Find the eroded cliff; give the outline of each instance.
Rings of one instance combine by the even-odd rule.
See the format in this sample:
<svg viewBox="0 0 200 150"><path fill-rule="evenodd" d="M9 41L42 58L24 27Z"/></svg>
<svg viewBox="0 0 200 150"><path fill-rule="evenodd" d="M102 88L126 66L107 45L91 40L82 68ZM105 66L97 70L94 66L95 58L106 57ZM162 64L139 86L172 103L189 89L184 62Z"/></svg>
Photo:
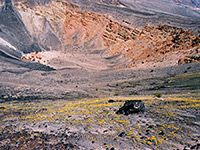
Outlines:
<svg viewBox="0 0 200 150"><path fill-rule="evenodd" d="M33 35L40 39L42 45L47 48L57 50L61 49L66 51L66 46L79 45L82 49L86 49L87 53L93 50L98 50L107 49L106 51L109 56L121 55L126 62L116 66L117 68L130 67L144 68L155 67L163 67L183 64L186 63L199 62L199 55L200 37L187 30L162 24L155 26L147 24L144 28L137 28L130 25L130 23L126 20L119 22L115 21L115 19L110 16L95 13L95 12L84 11L80 10L78 6L68 2L54 1L46 5L34 7L29 7L27 3L21 2L16 3L15 5L18 9L29 32ZM195 54L195 61L184 61L184 58L190 58L194 56ZM82 53L81 49L79 53Z"/></svg>

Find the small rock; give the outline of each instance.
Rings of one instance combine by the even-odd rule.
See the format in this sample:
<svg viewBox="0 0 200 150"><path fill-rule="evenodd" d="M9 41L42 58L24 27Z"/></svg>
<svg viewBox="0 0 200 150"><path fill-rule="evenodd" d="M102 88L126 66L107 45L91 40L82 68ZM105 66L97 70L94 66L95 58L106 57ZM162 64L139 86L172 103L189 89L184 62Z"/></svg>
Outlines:
<svg viewBox="0 0 200 150"><path fill-rule="evenodd" d="M199 150L200 148L200 144L198 144L193 146L189 149Z"/></svg>
<svg viewBox="0 0 200 150"><path fill-rule="evenodd" d="M161 101L164 101L163 97L162 99L161 97Z"/></svg>
<svg viewBox="0 0 200 150"><path fill-rule="evenodd" d="M109 132L108 131L108 130L104 130L103 133Z"/></svg>
<svg viewBox="0 0 200 150"><path fill-rule="evenodd" d="M4 107L0 107L0 110L7 109Z"/></svg>
<svg viewBox="0 0 200 150"><path fill-rule="evenodd" d="M10 98L7 96L3 96L4 99Z"/></svg>
<svg viewBox="0 0 200 150"><path fill-rule="evenodd" d="M189 149L194 150L199 150L200 148L200 144L198 144L193 146Z"/></svg>
<svg viewBox="0 0 200 150"><path fill-rule="evenodd" d="M162 131L158 134L161 135L163 135L161 136L165 135L164 131Z"/></svg>
<svg viewBox="0 0 200 150"><path fill-rule="evenodd" d="M123 114L127 115L135 113L144 112L145 108L144 103L140 100L129 100L125 102L124 106L123 106L115 113L119 114Z"/></svg>
<svg viewBox="0 0 200 150"><path fill-rule="evenodd" d="M127 135L126 134L125 132L121 132L119 135L119 137L123 137Z"/></svg>
<svg viewBox="0 0 200 150"><path fill-rule="evenodd" d="M113 103L117 101L111 99L107 102L109 103Z"/></svg>
<svg viewBox="0 0 200 150"><path fill-rule="evenodd" d="M192 122L193 125L200 127L200 123L198 122Z"/></svg>

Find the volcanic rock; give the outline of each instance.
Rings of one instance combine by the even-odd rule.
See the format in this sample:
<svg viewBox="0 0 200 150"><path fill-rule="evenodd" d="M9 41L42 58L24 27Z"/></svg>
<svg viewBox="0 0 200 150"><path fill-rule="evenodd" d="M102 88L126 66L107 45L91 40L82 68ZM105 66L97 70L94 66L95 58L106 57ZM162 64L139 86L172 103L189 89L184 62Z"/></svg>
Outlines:
<svg viewBox="0 0 200 150"><path fill-rule="evenodd" d="M117 21L111 17L107 15L100 14L86 10L83 11L79 6L68 2L54 1L45 5L33 7L33 8L22 2L15 3L15 7L17 7L24 23L31 35L35 35L41 43L40 44L46 48L60 50L62 46L76 45L88 50L101 50L106 49L106 55L113 57L114 56L120 56L120 63L113 66L116 68L126 68L133 67L142 68L165 67L178 65L178 60L182 57L188 56L189 57L196 53L196 48L198 48L200 44L200 37L184 29L162 24L156 26L148 24L143 28L137 28L126 23ZM32 60L38 62L35 58ZM43 64L47 64L40 61L38 61ZM102 3L105 1L97 1Z"/></svg>
<svg viewBox="0 0 200 150"><path fill-rule="evenodd" d="M178 64L180 65L192 63L196 63L200 62L200 55L196 54L198 55L187 56L183 57L178 60Z"/></svg>
<svg viewBox="0 0 200 150"><path fill-rule="evenodd" d="M110 103L112 103L117 102L115 100L111 99L107 102Z"/></svg>
<svg viewBox="0 0 200 150"><path fill-rule="evenodd" d="M135 113L144 112L145 108L145 107L144 103L140 100L128 100L130 101L126 101L124 105L125 106L123 106L115 113L120 114L122 114L127 115Z"/></svg>

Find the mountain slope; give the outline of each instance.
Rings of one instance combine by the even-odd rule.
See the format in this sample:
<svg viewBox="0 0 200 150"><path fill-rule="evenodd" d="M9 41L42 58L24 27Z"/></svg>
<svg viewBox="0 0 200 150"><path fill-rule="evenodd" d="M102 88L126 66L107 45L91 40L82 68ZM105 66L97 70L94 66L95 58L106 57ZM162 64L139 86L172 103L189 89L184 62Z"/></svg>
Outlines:
<svg viewBox="0 0 200 150"><path fill-rule="evenodd" d="M110 150L117 149L194 149L199 147L200 123L199 111L200 107L200 62L200 35L192 33L199 28L199 20L195 18L184 17L179 14L171 14L166 11L162 11L151 6L146 9L145 5L137 4L142 7L135 8L133 3L127 7L111 3L107 6L106 2L118 2L116 1L103 1L73 0L76 4L62 1L38 0L28 2L16 2L13 7L11 1L6 0L0 11L0 142L0 150L14 149L106 149ZM123 115L115 114L125 102L129 99L142 99L145 106L145 111L138 114ZM180 27L192 27L192 31ZM163 24L157 22L167 22L169 25ZM175 28L172 24L179 26ZM156 1L149 1L150 4ZM151 22L155 24L145 24Z"/></svg>
<svg viewBox="0 0 200 150"><path fill-rule="evenodd" d="M165 67L169 66L178 65L180 60L185 57L193 57L193 56L197 57L195 61L191 59L188 63L197 62L199 62L200 54L200 37L188 31L178 28L161 24L154 27L147 24L144 29L139 33L141 34L136 35L134 39L127 40L126 42L120 42L113 45L109 48L110 55L123 54L124 58L129 60L128 66L131 67L142 68Z"/></svg>
<svg viewBox="0 0 200 150"><path fill-rule="evenodd" d="M71 53L76 54L76 60L80 54L88 58L87 64L94 63L89 61L98 56L103 57L99 61L105 62L104 58L111 56L118 57L120 61L112 64L107 64L108 66L123 67L151 68L156 67L164 67L182 64L185 62L179 63L178 62L186 58L191 59L190 62L198 62L199 52L195 50L198 49L200 45L199 37L189 31L179 28L171 26L160 24L156 26L148 25L144 28L139 28L137 29L131 26L129 22L125 20L121 23L106 15L103 15L88 11L82 11L78 6L68 2L56 2L52 2L46 5L32 8L25 3L16 3L15 5L18 9L22 17L25 24L33 36L36 35L40 41L45 38L49 41L53 37L52 41L56 41L56 39L62 43L63 49L52 48L52 50L60 51L58 56L52 57L48 59L49 55L51 55L51 51L43 54L46 58L41 60L45 65L48 60L50 65L60 69L61 65L51 63L51 60L63 59L59 56L61 55L65 56ZM36 58L37 54L31 54L22 58L26 60L40 61ZM55 42L47 42L45 46L49 47L48 43L56 46ZM70 47L74 47L72 46L78 47L76 51L73 51ZM80 64L83 68L85 64L81 64L77 62L76 67ZM66 61L62 62L66 68ZM32 13L34 19L29 17ZM194 60L193 59L193 55L197 55ZM45 23L48 23L48 27L46 27ZM45 34L50 32L53 34ZM95 54L97 52L102 55Z"/></svg>
<svg viewBox="0 0 200 150"><path fill-rule="evenodd" d="M87 10L86 4L90 4L91 8L96 8L102 11L108 8L112 8L108 11L118 10L120 14L126 16L127 12L139 18L143 17L147 19L155 18L162 13L155 6L155 4L165 4L165 1L160 2L154 1L143 3L136 1L125 0L120 2L128 5L131 8L125 8L109 5L118 2L116 1L106 1L110 4L105 6L105 1L96 1L90 2L86 1L76 1L77 5L69 2L55 1L41 1L48 4L31 7L29 3L23 2L14 3L16 8L17 6L18 11L12 6L11 1L7 1L1 10L2 26L9 27L12 29L6 29L16 36L10 36L2 34L2 40L9 41L10 47L16 46L17 52L8 52L12 56L16 56L17 60L20 57L25 60L29 60L49 65L56 68L66 68L70 62L66 61L73 54L75 60L79 59L80 61L73 61L72 66L76 67L81 66L81 67L90 66L89 68L94 68L90 63L95 64L94 60L95 56L99 62L102 62L101 66L124 67L138 67L142 68L163 67L183 64L187 62L198 62L199 54L198 50L199 46L199 37L189 31L171 26L160 24L156 26L152 25L146 25L146 27L134 27L131 22L131 20L125 20L117 21L111 16L95 13ZM106 57L117 58L117 61L111 62L113 61L108 62ZM41 50L41 47L46 50L45 53L36 53ZM188 23L197 29L198 29L198 25ZM170 2L168 5L159 9L164 9L172 4ZM174 16L170 16L166 11L166 15L173 18ZM6 16L10 16L8 20L5 20ZM184 18L180 17L179 19L184 21ZM30 54L22 55L25 53L29 53L34 52ZM154 8L154 11L150 10L149 8ZM15 26L10 22L15 22ZM140 6L136 9L134 7L136 6ZM146 21L141 20L143 24ZM99 67L103 69L108 67ZM37 45L36 38L39 43ZM72 50L76 48L76 52ZM66 58L62 58L63 54ZM84 60L84 64L80 60ZM148 10L145 8L148 5ZM54 53L53 58L51 53ZM177 5L172 8L178 7ZM168 10L171 11L172 7ZM131 19L137 19L133 17Z"/></svg>
<svg viewBox="0 0 200 150"><path fill-rule="evenodd" d="M200 17L200 12L198 8L194 7L187 7L183 5L179 5L183 3L179 2L181 3L175 3L174 1L156 0L149 1L147 0L143 0L139 1L135 0L122 0L121 2L125 4L131 8L135 9L136 8L142 9L147 11L154 12L160 14L166 14L174 16L182 17L186 17L194 19L199 19Z"/></svg>
<svg viewBox="0 0 200 150"><path fill-rule="evenodd" d="M200 0L172 0L175 2L181 4L190 5L188 6L193 6L200 7Z"/></svg>
<svg viewBox="0 0 200 150"><path fill-rule="evenodd" d="M43 65L33 63L29 63L21 60L20 58L24 53L28 53L34 51L41 51L41 48L37 43L31 36L25 26L21 19L21 17L18 12L13 6L10 0L6 0L5 4L0 8L0 50L1 56L0 54L1 60L0 59L2 66L6 66L0 69L4 69L9 70L9 67L5 67L10 63L12 63L8 66L13 66L11 65L18 66L27 67L31 69L36 69L34 68L43 69L47 68L47 71L49 67L41 66ZM37 67L34 67L34 65L37 66Z"/></svg>
<svg viewBox="0 0 200 150"><path fill-rule="evenodd" d="M6 0L6 1L5 5L1 7L0 14L0 21L1 27L2 33L1 31L1 36L4 36L4 39L7 40L12 43L12 41L16 43L12 44L16 46L15 47L21 50L25 53L32 51L30 50L35 51L40 50L40 47L36 43L31 37L28 31L25 27L23 22L21 21L21 17L19 14L12 5L11 1ZM6 32L7 31L9 32Z"/></svg>
<svg viewBox="0 0 200 150"><path fill-rule="evenodd" d="M94 11L98 13L110 15L112 16L119 21L126 20L134 26L138 26L136 27L142 26L144 27L146 23L151 23L155 25L159 23L160 23L181 27L186 28L190 28L196 31L198 31L200 27L199 24L200 12L199 8L193 7L185 7L184 5L180 5L171 1L159 0L148 1L146 0L139 1L133 0L120 0L120 3L127 7L119 7L93 3L85 1L83 1L69 0L72 2L76 2L79 6L80 4L81 9L84 10Z"/></svg>

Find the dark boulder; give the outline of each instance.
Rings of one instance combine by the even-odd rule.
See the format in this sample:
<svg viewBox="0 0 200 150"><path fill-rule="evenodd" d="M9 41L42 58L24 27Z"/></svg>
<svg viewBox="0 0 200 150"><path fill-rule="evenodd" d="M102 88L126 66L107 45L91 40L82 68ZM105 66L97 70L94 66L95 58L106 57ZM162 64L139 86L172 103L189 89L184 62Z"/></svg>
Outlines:
<svg viewBox="0 0 200 150"><path fill-rule="evenodd" d="M189 149L194 150L199 150L200 148L200 144L198 144L193 146Z"/></svg>
<svg viewBox="0 0 200 150"><path fill-rule="evenodd" d="M126 134L125 132L121 132L119 135L119 137L123 137L127 135Z"/></svg>
<svg viewBox="0 0 200 150"><path fill-rule="evenodd" d="M0 107L0 111L1 110L7 109L4 107Z"/></svg>
<svg viewBox="0 0 200 150"><path fill-rule="evenodd" d="M135 113L144 112L145 108L145 107L144 103L140 100L129 100L127 101L126 101L124 105L120 108L119 109L116 113L117 114L122 114L127 115Z"/></svg>
<svg viewBox="0 0 200 150"><path fill-rule="evenodd" d="M111 99L107 102L110 103L112 103L117 102L115 100Z"/></svg>

